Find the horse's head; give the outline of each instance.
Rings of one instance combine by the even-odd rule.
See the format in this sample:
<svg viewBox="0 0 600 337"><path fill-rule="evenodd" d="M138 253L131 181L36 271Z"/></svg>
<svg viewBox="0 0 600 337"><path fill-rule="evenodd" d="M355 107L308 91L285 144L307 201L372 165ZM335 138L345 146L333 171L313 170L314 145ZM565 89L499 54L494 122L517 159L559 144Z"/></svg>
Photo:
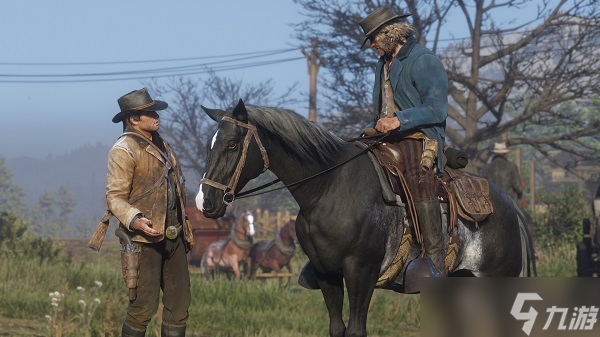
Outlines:
<svg viewBox="0 0 600 337"><path fill-rule="evenodd" d="M233 201L237 193L252 179L256 177L266 170L268 166L268 158L259 138L256 127L249 122L248 113L242 99L230 113L221 110L202 107L209 117L218 122L218 128L211 141L208 145L208 152L205 169L198 194L196 198L196 204L206 217L217 218L224 215L227 205Z"/></svg>
<svg viewBox="0 0 600 337"><path fill-rule="evenodd" d="M238 229L243 231L246 237L253 237L255 234L255 230L254 223L255 219L254 216L251 211L244 211L240 217L236 224L236 228L240 228Z"/></svg>

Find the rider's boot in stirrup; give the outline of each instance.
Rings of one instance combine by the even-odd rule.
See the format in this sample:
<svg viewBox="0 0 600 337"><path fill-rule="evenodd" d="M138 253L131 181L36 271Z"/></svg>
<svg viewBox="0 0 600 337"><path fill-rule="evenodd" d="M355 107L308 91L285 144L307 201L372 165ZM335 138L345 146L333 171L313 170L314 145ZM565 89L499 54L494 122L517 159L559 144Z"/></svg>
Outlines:
<svg viewBox="0 0 600 337"><path fill-rule="evenodd" d="M423 238L423 242L427 257L425 258L418 258L412 261L406 269L405 278L405 292L410 293L415 293L420 291L419 280L420 277L442 277L446 275L445 258L446 254L444 247L443 230L441 224L441 215L440 204L438 200L415 203L419 224Z"/></svg>
<svg viewBox="0 0 600 337"><path fill-rule="evenodd" d="M299 276L298 280L298 284L304 288L313 290L316 289L320 289L316 277L314 269L310 260L305 264Z"/></svg>

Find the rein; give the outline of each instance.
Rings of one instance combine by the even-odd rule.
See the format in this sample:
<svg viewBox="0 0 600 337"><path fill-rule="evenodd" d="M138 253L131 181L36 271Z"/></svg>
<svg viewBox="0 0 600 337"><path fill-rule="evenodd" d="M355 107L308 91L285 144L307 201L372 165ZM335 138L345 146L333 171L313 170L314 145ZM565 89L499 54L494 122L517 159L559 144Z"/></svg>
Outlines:
<svg viewBox="0 0 600 337"><path fill-rule="evenodd" d="M377 134L376 136L382 136L373 143L369 145L356 154L348 158L342 162L335 165L313 175L302 179L293 183L257 193L252 193L261 190L281 181L277 178L270 182L249 190L242 192L238 194L238 199L246 198L263 194L286 188L300 184L333 170L341 166L354 159L363 153L369 150L379 142L390 134ZM357 140L373 138L374 136L366 136L348 140L348 142L356 141Z"/></svg>
<svg viewBox="0 0 600 337"><path fill-rule="evenodd" d="M263 172L267 170L269 165L269 161L267 153L259 138L256 127L249 123L244 123L227 116L224 116L221 120L229 122L244 128L248 129L243 145L242 154L232 178L227 186L207 178L201 179L201 184L205 184L224 191L223 201L227 206L236 199L234 192L246 160L248 148L252 137L254 138L261 152L264 164ZM257 193L253 193L280 182L280 179L278 178L270 182L244 192L240 192L237 196L238 199L246 198L259 195L300 184L333 170L349 162L370 149L389 135L390 133L359 137L348 141L349 142L364 139L379 137L375 142L369 145L356 154L339 163L320 172L295 182L280 187Z"/></svg>

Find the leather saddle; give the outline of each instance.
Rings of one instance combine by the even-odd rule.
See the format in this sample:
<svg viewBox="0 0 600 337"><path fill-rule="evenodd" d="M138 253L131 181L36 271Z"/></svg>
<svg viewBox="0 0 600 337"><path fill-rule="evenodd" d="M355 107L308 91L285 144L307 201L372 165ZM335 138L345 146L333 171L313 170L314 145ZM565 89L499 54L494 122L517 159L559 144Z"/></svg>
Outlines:
<svg viewBox="0 0 600 337"><path fill-rule="evenodd" d="M462 167L452 167L449 163L456 163L455 158L447 158L445 154L450 153L454 155L461 152L448 147L444 152L444 175L438 179L439 183L438 194L440 201L447 204L450 218L448 223L450 232L456 225L458 216L466 220L473 222L477 225L493 212L493 207L489 195L490 190L488 181L484 178L462 170L467 163L461 162ZM396 195L400 195L403 200L407 200L405 191L402 186L402 174L404 170L404 157L401 151L392 143L379 143L374 145L366 141L365 145L372 145L371 152L383 169L387 181L382 183L388 184Z"/></svg>

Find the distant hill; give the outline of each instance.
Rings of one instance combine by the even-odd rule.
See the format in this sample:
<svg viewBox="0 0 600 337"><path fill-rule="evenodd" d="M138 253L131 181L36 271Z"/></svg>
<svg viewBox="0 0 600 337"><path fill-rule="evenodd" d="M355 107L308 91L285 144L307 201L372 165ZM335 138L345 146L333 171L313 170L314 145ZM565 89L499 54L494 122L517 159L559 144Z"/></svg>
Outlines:
<svg viewBox="0 0 600 337"><path fill-rule="evenodd" d="M107 157L110 145L98 144L93 146L89 145L60 156L49 156L43 159L37 159L25 157L21 157L10 159L5 159L5 165L13 173L13 183L22 186L26 191L30 206L36 204L41 194L45 192L56 194L61 186L67 187L73 194L77 202L76 209L68 222L72 225L83 222L86 227L89 221L90 235L105 211L104 195L106 186Z"/></svg>

